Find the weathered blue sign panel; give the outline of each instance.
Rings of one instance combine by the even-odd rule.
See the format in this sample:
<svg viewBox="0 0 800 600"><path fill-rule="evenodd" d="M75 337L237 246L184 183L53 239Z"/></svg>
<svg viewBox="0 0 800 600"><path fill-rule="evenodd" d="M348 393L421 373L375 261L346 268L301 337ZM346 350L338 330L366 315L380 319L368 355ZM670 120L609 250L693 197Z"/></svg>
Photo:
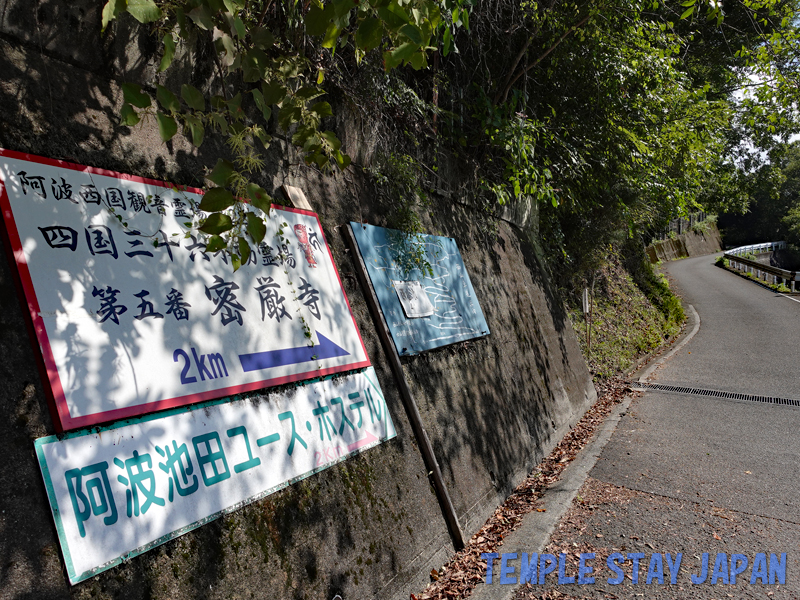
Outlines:
<svg viewBox="0 0 800 600"><path fill-rule="evenodd" d="M489 329L455 241L451 238L429 235L411 235L395 230L352 222L351 226L399 355L411 355L458 342L488 335Z"/></svg>

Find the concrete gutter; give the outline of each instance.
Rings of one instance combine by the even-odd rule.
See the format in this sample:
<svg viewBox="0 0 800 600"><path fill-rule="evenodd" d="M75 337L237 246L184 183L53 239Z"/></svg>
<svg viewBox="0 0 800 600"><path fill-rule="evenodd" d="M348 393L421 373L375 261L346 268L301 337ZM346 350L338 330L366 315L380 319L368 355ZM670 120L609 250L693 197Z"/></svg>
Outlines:
<svg viewBox="0 0 800 600"><path fill-rule="evenodd" d="M687 333L680 338L669 352L662 356L645 368L633 374L630 378L640 382L645 382L652 374L652 373L686 345L696 334L700 328L700 317L692 305L686 305L688 316L688 321L686 329Z"/></svg>
<svg viewBox="0 0 800 600"><path fill-rule="evenodd" d="M630 396L612 411L595 433L593 438L577 457L564 471L560 479L547 489L540 501L546 512L531 512L524 518L521 526L506 537L498 552L509 553L541 553L547 544L560 519L571 505L578 491L582 486L598 459L604 447L609 440L621 418L625 415L634 397ZM518 584L508 585L499 584L499 560L495 560L494 566L496 575L491 585L481 583L475 588L470 596L473 600L511 600L522 586Z"/></svg>
<svg viewBox="0 0 800 600"><path fill-rule="evenodd" d="M546 490L540 501L546 512L531 512L524 518L521 526L506 537L497 553L537 553L541 554L562 517L571 505L577 493L584 483L621 419L627 413L634 396L628 396L621 404L615 407L596 432L590 442L564 471L560 479ZM644 382L661 365L685 346L700 329L700 317L692 305L686 304L687 325L670 351L632 374L630 378L635 381ZM512 600L522 586L518 584L500 585L500 560L495 559L493 584L480 583L469 597L474 600Z"/></svg>

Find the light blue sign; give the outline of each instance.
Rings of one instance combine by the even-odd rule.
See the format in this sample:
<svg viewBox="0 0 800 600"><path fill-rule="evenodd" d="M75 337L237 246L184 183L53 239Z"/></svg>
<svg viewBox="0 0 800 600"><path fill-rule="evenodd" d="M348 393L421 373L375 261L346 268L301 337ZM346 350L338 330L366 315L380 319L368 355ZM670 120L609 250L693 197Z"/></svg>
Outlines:
<svg viewBox="0 0 800 600"><path fill-rule="evenodd" d="M351 221L351 227L399 355L411 355L455 343L488 335L490 332L456 243L452 238L429 235L411 235L398 231ZM397 286L398 282L419 281L428 300L435 310L432 315L419 317L409 308L426 304L423 299L406 297L415 286Z"/></svg>

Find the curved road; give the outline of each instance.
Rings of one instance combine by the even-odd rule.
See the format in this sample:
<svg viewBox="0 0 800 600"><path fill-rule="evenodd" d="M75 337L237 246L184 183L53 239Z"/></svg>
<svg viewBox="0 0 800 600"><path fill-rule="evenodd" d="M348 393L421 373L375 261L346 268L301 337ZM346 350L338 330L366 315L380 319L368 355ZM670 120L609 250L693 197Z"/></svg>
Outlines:
<svg viewBox="0 0 800 600"><path fill-rule="evenodd" d="M561 585L557 591L593 598L693 599L698 598L800 598L800 407L648 390L632 402L601 454L572 508L550 540L556 547L597 552L595 585ZM713 255L669 263L667 270L686 302L693 305L701 317L700 331L652 374L650 382L685 384L692 387L800 399L800 304L714 266ZM787 553L786 585L749 584L756 553ZM628 579L614 587L606 582L613 575L605 565L605 557L612 552L644 553L637 586ZM666 561L664 565L665 585L644 585L652 554L667 552L684 554L677 585L670 585ZM717 553L746 555L750 564L733 585L709 585ZM709 581L695 586L689 576L700 572L703 553L710 555ZM631 574L631 559L623 567Z"/></svg>
<svg viewBox="0 0 800 600"><path fill-rule="evenodd" d="M800 302L800 298L783 295L761 287L734 274L713 266L713 257L697 257L670 263L666 270L686 302L694 306L701 319L701 329L685 348L669 360L652 375L651 381L685 383L695 387L800 399Z"/></svg>

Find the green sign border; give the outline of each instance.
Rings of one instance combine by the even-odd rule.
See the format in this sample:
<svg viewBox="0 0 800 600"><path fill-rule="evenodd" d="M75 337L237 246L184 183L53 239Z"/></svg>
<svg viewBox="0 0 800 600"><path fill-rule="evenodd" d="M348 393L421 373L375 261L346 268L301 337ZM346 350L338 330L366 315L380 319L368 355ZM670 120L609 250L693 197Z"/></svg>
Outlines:
<svg viewBox="0 0 800 600"><path fill-rule="evenodd" d="M108 425L39 438L34 443L38 460L42 473L70 583L74 585L133 558L199 527L224 515L250 504L378 445L396 437L396 430L386 406L385 398L376 380L372 380L366 373L371 369L374 375L374 367L368 367L354 371L334 374L302 382L294 387L300 387L336 378L340 378L362 373L381 399L387 419L388 435L342 456L331 462L272 487L238 503L172 532L102 565L79 574L75 572L55 492L43 449L45 445L69 439L113 430L133 424L139 424L184 413L188 413L245 399L233 397L219 399L186 407L180 407L121 421Z"/></svg>

